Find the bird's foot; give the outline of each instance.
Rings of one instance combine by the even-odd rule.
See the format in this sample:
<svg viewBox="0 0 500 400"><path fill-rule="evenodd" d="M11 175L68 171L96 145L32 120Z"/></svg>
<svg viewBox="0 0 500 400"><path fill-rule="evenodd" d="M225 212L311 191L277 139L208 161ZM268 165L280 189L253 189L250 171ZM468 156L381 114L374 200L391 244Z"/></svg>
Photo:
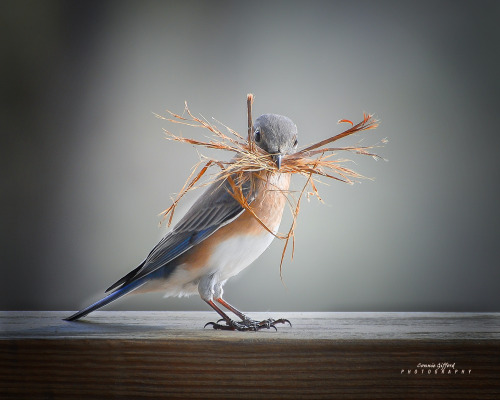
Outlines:
<svg viewBox="0 0 500 400"><path fill-rule="evenodd" d="M229 320L221 319L216 322L208 322L204 327L211 325L213 329L222 330L254 331L257 331L265 328L268 329L273 328L277 331L276 324L284 324L288 323L291 327L292 325L290 321L286 319L279 319L275 320L271 318L261 321L256 321L248 318L240 321ZM224 320L225 324L220 324L223 322Z"/></svg>

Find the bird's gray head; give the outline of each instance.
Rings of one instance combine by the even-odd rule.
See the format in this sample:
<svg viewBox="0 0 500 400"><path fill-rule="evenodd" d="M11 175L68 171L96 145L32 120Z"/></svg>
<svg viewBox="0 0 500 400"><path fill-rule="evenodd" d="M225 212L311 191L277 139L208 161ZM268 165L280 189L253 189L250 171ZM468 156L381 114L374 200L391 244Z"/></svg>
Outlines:
<svg viewBox="0 0 500 400"><path fill-rule="evenodd" d="M281 159L283 155L291 154L295 152L298 144L297 137L297 128L293 121L287 117L274 114L265 114L257 118L254 124L254 141L260 148L271 154L279 169L281 165Z"/></svg>

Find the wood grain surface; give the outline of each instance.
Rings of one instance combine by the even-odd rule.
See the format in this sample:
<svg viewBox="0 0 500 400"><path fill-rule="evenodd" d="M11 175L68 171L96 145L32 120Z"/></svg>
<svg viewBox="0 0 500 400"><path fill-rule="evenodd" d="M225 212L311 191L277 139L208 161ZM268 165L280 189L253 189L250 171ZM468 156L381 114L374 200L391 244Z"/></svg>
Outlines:
<svg viewBox="0 0 500 400"><path fill-rule="evenodd" d="M117 398L226 398L230 399L309 398L322 399L337 398L360 399L393 398L500 399L500 313L283 313L272 316L289 318L293 325L280 327L278 331L240 332L216 331L202 326L215 317L209 312L104 312L92 313L82 322L61 321L71 312L0 312L0 398L53 399L80 398L98 399ZM268 314L252 313L252 318L267 319Z"/></svg>

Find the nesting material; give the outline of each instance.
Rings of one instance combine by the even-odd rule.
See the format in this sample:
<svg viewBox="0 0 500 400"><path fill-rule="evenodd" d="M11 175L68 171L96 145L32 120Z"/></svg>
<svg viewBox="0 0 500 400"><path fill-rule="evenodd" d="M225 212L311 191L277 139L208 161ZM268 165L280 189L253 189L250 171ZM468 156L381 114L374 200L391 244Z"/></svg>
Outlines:
<svg viewBox="0 0 500 400"><path fill-rule="evenodd" d="M369 114L364 114L362 121L355 124L348 120L341 120L337 122L351 125L348 129L338 134L302 149L293 154L283 156L279 173L301 174L306 180L300 192L285 192L292 216L292 224L286 234L272 232L255 214L243 194L242 185L246 179L260 179L267 174L244 174L248 172L279 172L270 154L260 148L253 143L252 118L253 95L249 94L247 100L248 122L248 135L246 139L234 130L216 121L212 124L205 119L192 114L186 103L183 116L167 110L169 116L156 116L170 122L205 129L212 134L205 140L199 140L178 136L165 129L166 139L236 154L229 162L200 156L200 160L194 167L184 186L167 209L162 212L163 220L167 219L170 227L176 207L186 193L198 187L227 179L231 187L231 194L245 209L249 211L264 228L279 239L285 240L280 265L280 275L284 258L290 239L292 240L292 260L295 246L294 234L301 201L304 195L308 198L313 196L322 201L316 185L321 177L351 184L365 177L351 169L346 167L345 163L350 160L343 158L334 158L338 153L348 152L380 159L382 158L373 152L375 148L383 146L387 142L385 139L374 145L367 146L357 145L345 147L332 147L333 143L352 134L375 129L379 123ZM201 179L211 168L218 168L217 173L212 175L202 183ZM227 133L223 133L218 126L222 126Z"/></svg>

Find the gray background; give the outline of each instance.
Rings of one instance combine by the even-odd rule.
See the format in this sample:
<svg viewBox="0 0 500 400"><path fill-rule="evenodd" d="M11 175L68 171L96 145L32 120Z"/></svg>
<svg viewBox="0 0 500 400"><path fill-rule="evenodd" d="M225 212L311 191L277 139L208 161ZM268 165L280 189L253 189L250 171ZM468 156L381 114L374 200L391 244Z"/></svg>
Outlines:
<svg viewBox="0 0 500 400"><path fill-rule="evenodd" d="M201 138L203 132L159 121L152 113L164 113L165 109L181 112L186 99L194 112L213 117L244 134L246 127L245 94L255 93L254 115L270 112L288 115L298 126L302 146L339 132L338 119L360 120L363 111L374 113L382 122L378 130L342 142L347 146L364 137L365 143L374 143L387 136L391 142L378 152L390 162L354 157L356 171L377 179L352 186L334 182L319 187L325 203L304 203L298 223L294 262L287 256L283 271L286 288L280 283L279 266L282 243L276 242L254 264L226 285L226 298L244 310L320 311L381 310L500 311L500 250L498 129L500 2L308 2L15 2L1 2L1 161L1 251L0 308L18 310L74 310L97 298L109 285L140 263L165 230L158 229L159 213L170 204L170 196L180 189L198 156L194 147L165 141L162 128ZM164 300L160 294L130 296L108 309L208 310L198 298ZM193 196L179 209L177 216L194 200ZM291 222L286 217L282 230Z"/></svg>

